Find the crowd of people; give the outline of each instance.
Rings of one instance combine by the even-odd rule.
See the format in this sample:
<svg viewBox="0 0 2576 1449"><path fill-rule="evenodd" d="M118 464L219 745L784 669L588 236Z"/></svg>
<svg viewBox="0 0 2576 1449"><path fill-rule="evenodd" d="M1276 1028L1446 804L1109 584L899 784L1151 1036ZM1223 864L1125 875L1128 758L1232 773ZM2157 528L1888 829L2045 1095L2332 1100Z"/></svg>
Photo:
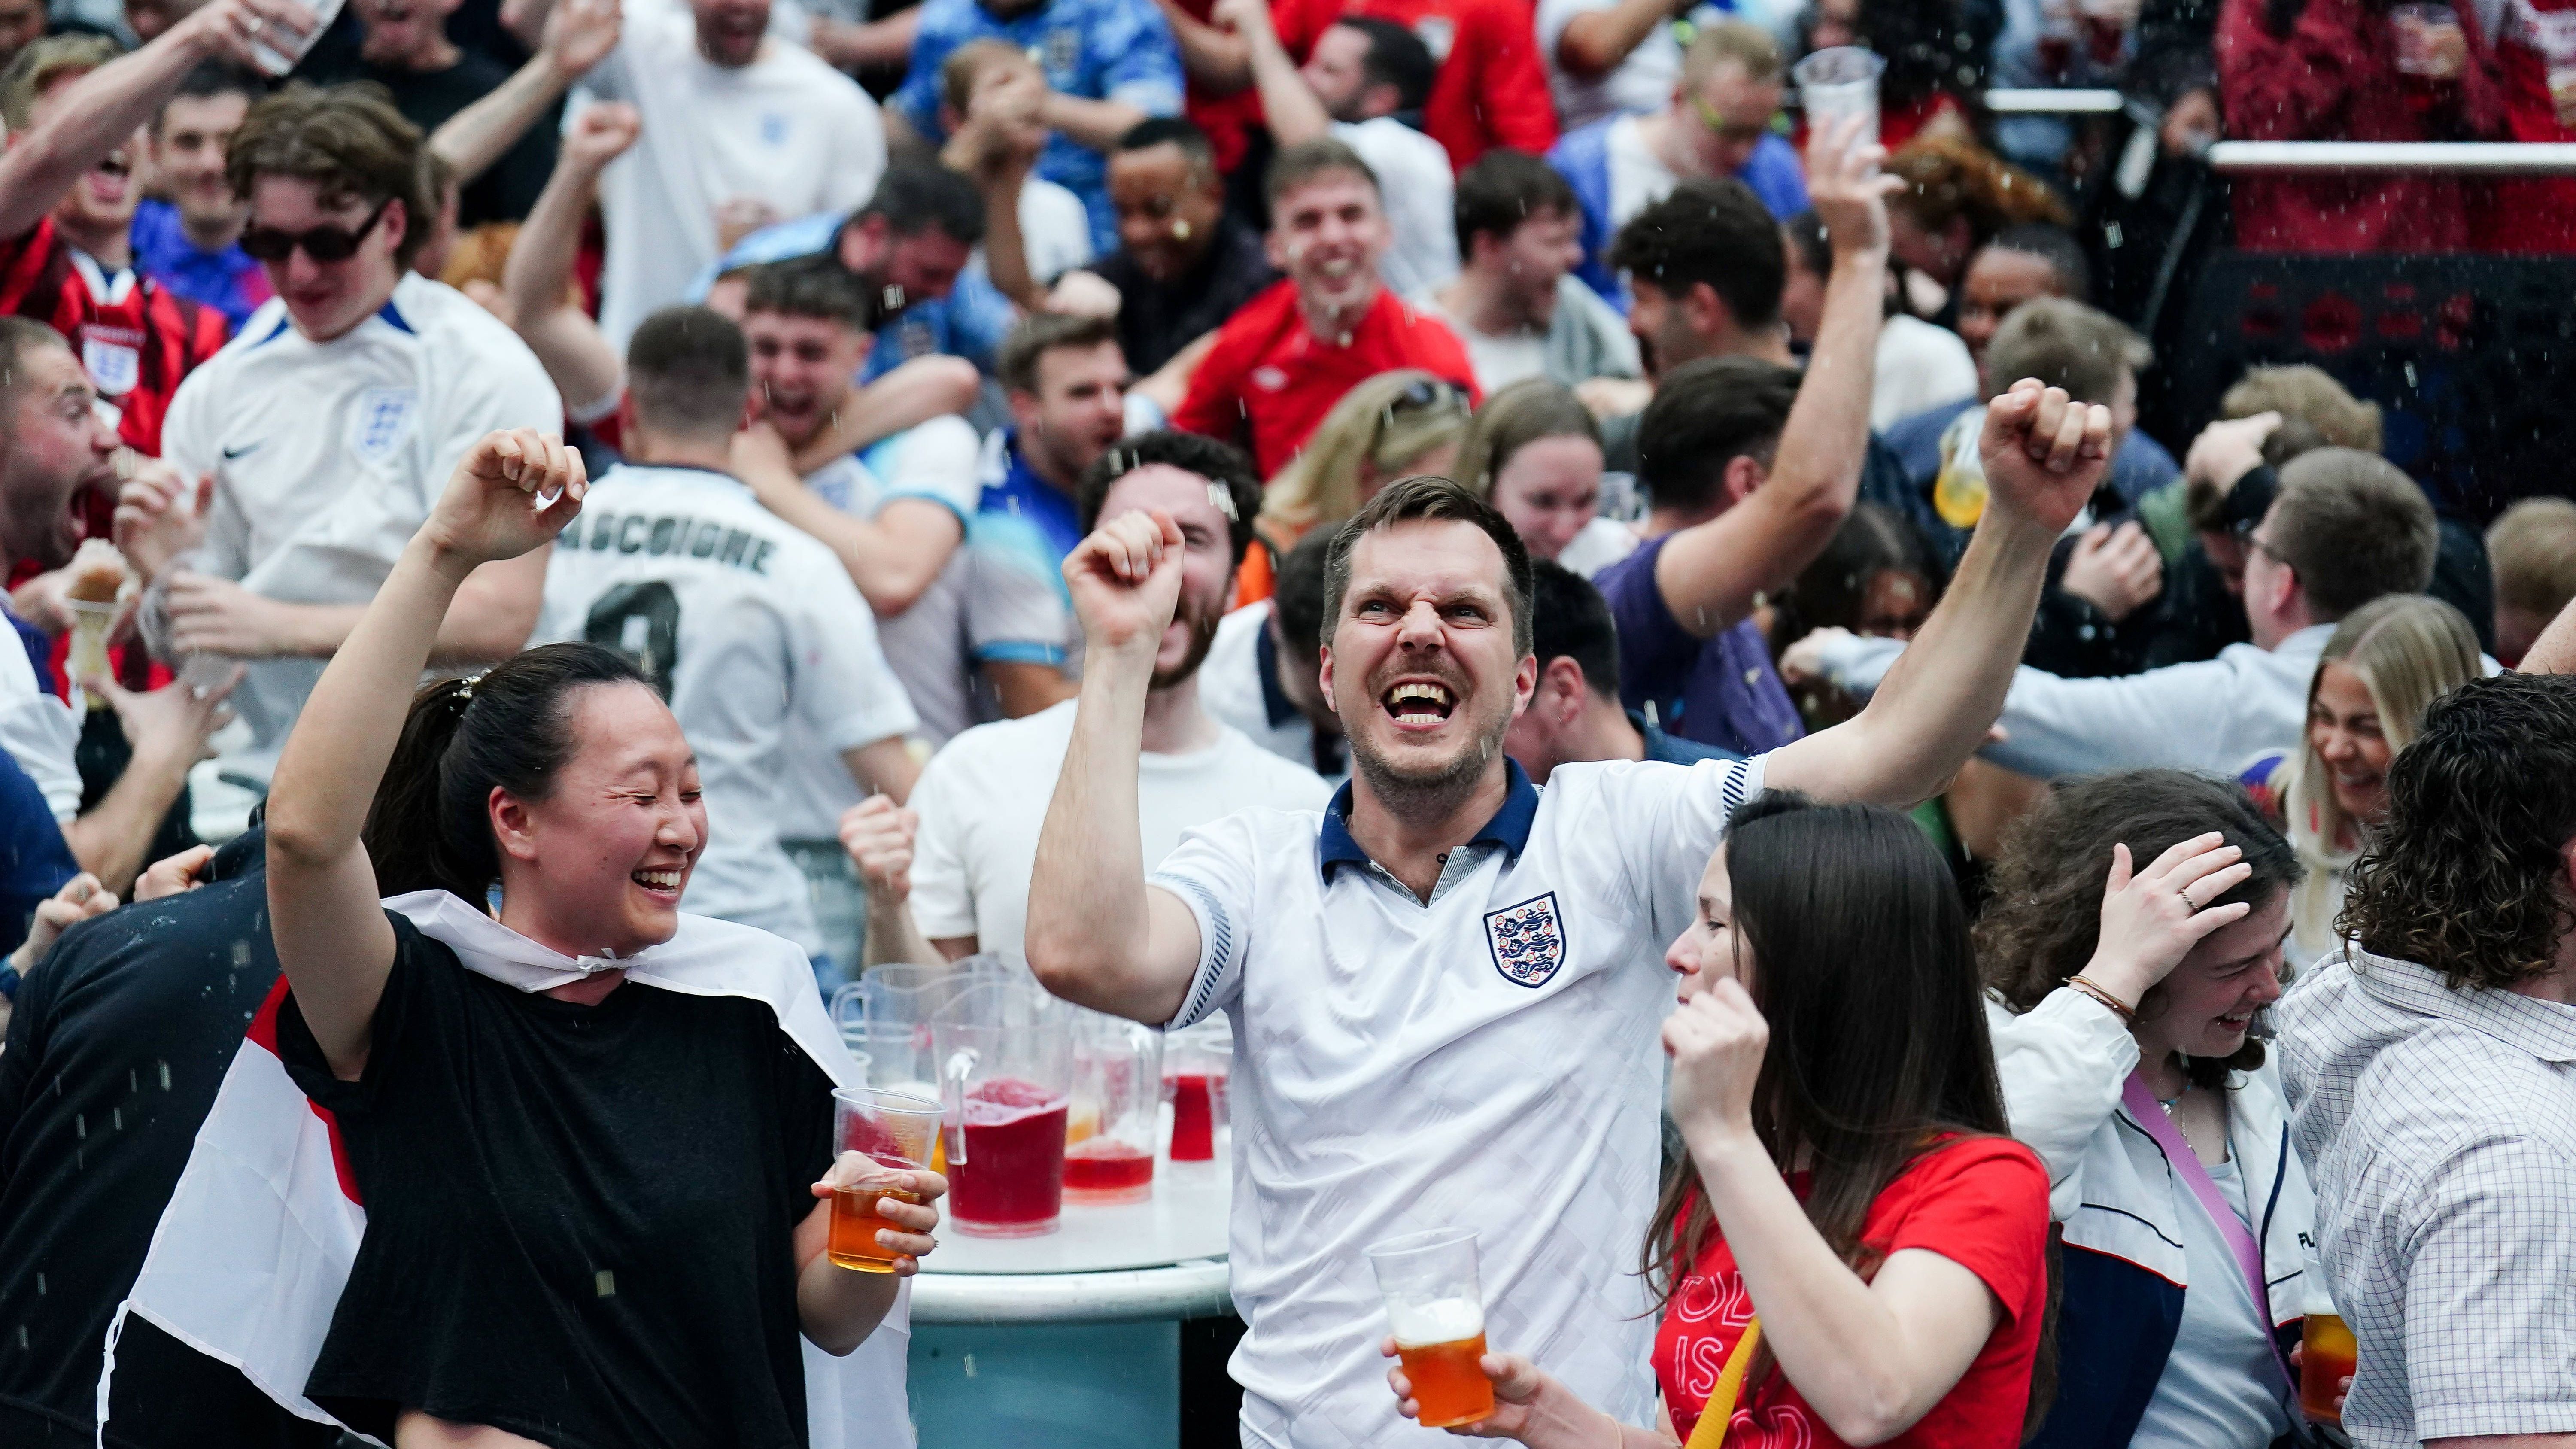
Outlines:
<svg viewBox="0 0 2576 1449"><path fill-rule="evenodd" d="M840 1150L833 1093L870 1084L826 1004L874 968L992 959L1065 1004L1167 1030L1231 1023L1233 1387L1246 1446L1408 1442L1424 1409L1363 1263L1370 1245L1424 1227L1476 1233L1491 1411L1458 1431L1542 1446L2576 1444L2576 1314L2566 1307L2576 1014L2576 502L2541 495L2468 519L2382 455L2389 419L2318 366L2256 365L2174 437L2139 426L2140 377L2198 365L2159 319L2212 238L2270 251L2576 251L2576 182L2288 173L2222 185L2204 159L2216 139L2576 140L2576 11L2558 0L1342 0L353 0L0 1L0 539L18 648L0 660L0 1440L12 1444L909 1446L903 1281L937 1253L947 1178ZM1845 45L1883 58L1875 122L1793 104L1794 60ZM2122 88L2115 124L1981 109L1987 86ZM828 1198L873 1190L893 1274L836 1267ZM2303 1326L2348 1322L2354 1362L2310 1362Z"/></svg>

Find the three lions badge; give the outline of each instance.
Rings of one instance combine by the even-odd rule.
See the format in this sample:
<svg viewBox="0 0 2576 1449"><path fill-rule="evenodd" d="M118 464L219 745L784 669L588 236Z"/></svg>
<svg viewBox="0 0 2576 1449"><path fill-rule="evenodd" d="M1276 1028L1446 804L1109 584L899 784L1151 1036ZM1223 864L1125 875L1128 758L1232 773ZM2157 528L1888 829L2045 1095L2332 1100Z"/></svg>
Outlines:
<svg viewBox="0 0 2576 1449"><path fill-rule="evenodd" d="M1513 984L1534 989L1540 987L1555 975L1565 960L1565 940L1554 892L1549 893L1485 914L1484 921L1492 960L1500 974Z"/></svg>

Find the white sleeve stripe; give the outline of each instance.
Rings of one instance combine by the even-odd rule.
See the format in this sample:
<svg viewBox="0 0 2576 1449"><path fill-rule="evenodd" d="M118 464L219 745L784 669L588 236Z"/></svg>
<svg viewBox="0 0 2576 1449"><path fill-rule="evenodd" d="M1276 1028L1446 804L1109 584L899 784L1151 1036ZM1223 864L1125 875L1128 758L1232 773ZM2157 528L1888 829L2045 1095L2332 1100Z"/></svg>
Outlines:
<svg viewBox="0 0 2576 1449"><path fill-rule="evenodd" d="M1167 1029L1180 1029L1204 1019L1223 986L1239 972L1242 944L1224 907L1206 887L1191 878L1158 872L1147 883L1170 891L1187 906L1198 921L1201 937L1200 961L1181 1011L1167 1025Z"/></svg>

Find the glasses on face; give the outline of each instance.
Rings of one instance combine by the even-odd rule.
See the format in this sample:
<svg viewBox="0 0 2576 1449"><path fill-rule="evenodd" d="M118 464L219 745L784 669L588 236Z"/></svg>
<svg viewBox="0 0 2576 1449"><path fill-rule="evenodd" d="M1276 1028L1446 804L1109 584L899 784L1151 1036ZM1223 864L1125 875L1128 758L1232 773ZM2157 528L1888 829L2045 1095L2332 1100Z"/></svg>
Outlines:
<svg viewBox="0 0 2576 1449"><path fill-rule="evenodd" d="M299 246L315 263L330 264L348 260L372 232L391 203L392 197L378 204L355 230L335 223L293 232L271 227L246 228L237 241L243 252L262 263L284 263Z"/></svg>
<svg viewBox="0 0 2576 1449"><path fill-rule="evenodd" d="M1703 97L1693 97L1694 113L1705 128L1721 141L1740 144L1748 144L1759 140L1768 127L1760 125L1744 125L1732 123Z"/></svg>

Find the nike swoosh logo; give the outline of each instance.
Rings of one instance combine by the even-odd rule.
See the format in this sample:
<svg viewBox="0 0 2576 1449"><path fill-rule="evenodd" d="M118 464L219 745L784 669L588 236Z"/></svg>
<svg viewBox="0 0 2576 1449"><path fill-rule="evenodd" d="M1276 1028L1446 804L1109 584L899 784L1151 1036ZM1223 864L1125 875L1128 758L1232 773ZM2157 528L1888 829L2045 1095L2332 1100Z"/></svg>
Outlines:
<svg viewBox="0 0 2576 1449"><path fill-rule="evenodd" d="M227 461L235 459L257 449L264 444L264 440L238 448L226 447L221 450L222 458Z"/></svg>

